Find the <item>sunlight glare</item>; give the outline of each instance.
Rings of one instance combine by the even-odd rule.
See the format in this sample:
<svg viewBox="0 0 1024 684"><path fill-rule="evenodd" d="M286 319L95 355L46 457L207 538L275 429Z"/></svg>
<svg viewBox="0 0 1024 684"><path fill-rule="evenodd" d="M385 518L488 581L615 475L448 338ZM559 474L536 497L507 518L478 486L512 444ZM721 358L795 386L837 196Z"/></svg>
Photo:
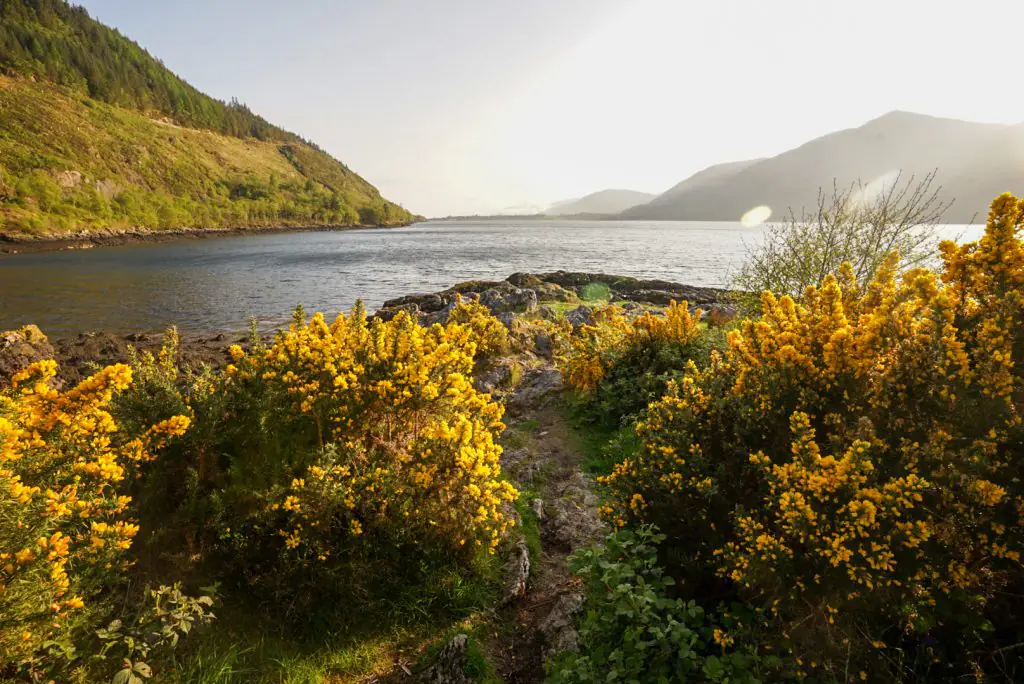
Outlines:
<svg viewBox="0 0 1024 684"><path fill-rule="evenodd" d="M745 213L739 220L743 227L748 228L756 227L764 223L770 218L772 211L769 206L762 205L753 208Z"/></svg>

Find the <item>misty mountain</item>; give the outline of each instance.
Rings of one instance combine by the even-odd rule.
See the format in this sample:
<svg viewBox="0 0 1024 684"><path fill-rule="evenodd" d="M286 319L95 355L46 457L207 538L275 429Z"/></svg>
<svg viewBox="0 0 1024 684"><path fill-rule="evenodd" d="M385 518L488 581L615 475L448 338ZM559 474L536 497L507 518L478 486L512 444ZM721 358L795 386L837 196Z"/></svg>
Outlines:
<svg viewBox="0 0 1024 684"><path fill-rule="evenodd" d="M843 187L858 180L866 183L902 172L904 181L912 175L920 178L937 168L937 184L942 186L941 197L955 202L942 220L951 223L966 223L976 216L982 220L992 199L1002 192L1024 193L1024 125L983 124L895 111L857 127L828 134L772 158L714 166L694 175L648 203L623 212L621 218L664 220L737 220L751 208L767 204L775 217L815 206L819 186L831 187L833 180Z"/></svg>
<svg viewBox="0 0 1024 684"><path fill-rule="evenodd" d="M637 205L648 202L655 198L654 194L622 189L607 189L589 194L581 198L561 201L552 205L543 213L549 215L598 214L617 214Z"/></svg>
<svg viewBox="0 0 1024 684"><path fill-rule="evenodd" d="M712 187L716 184L722 182L749 167L762 161L762 159L721 163L707 168L692 175L651 200L645 204L639 204L623 212L622 218L634 218L645 219L654 218L653 214L662 211L672 212L672 208L679 199L687 197L688 193L699 191L703 188Z"/></svg>

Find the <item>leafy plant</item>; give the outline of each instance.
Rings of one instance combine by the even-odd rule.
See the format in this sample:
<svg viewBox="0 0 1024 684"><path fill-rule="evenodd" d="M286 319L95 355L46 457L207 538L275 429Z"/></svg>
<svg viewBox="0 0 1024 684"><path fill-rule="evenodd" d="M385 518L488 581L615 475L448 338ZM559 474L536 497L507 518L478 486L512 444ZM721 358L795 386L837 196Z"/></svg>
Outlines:
<svg viewBox="0 0 1024 684"><path fill-rule="evenodd" d="M198 598L182 593L180 584L148 590L146 597L147 604L134 621L126 625L121 619L115 619L105 628L100 629L94 632L102 645L94 658L101 661L113 658L120 659L121 667L111 679L111 684L142 684L143 680L151 678L154 672L148 661L152 654L175 649L181 638L190 634L195 627L207 625L216 618L209 608L213 605L217 587L206 587Z"/></svg>
<svg viewBox="0 0 1024 684"><path fill-rule="evenodd" d="M675 583L658 564L657 548L666 538L649 525L611 533L602 547L577 551L569 565L584 581L587 592L586 612L579 627L580 652L558 655L548 666L550 681L557 683L610 682L757 682L761 671L778 671L782 661L777 657L760 658L755 650L736 643L694 600L686 601L670 596Z"/></svg>

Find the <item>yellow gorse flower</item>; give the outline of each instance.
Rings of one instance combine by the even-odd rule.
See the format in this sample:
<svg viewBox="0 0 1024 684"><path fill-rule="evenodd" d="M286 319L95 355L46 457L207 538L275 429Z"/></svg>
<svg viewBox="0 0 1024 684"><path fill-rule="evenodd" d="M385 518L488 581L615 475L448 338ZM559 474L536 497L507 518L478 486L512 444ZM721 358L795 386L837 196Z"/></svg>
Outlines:
<svg viewBox="0 0 1024 684"><path fill-rule="evenodd" d="M993 202L984 237L974 244L942 243L940 273L917 267L900 273L898 255L890 255L867 286L858 287L848 264L797 300L764 292L759 317L742 321L727 336L727 348L701 370L691 365L660 400L652 403L636 427L644 446L602 479L612 494L602 514L613 523L652 522L688 541L685 552L754 603L768 602L782 624L844 630L849 646L869 663L891 634L943 625L949 615L983 610L998 588L1021 579L1024 547L1024 453L1020 452L1024 333L1024 202L1006 194ZM600 321L574 341L563 368L571 385L586 390L601 379L601 352L634 334L612 313L613 325ZM845 649L834 654L838 663L849 656Z"/></svg>
<svg viewBox="0 0 1024 684"><path fill-rule="evenodd" d="M295 532L283 534L288 551L327 561L338 530L347 530L350 543L373 539L374 532L387 527L404 530L417 542L434 542L455 548L467 543L493 551L513 523L504 510L519 494L500 477L498 434L503 428L501 406L473 388L471 377L475 358L482 350L493 351L505 344L505 327L477 303L458 303L446 324L423 328L403 312L388 321L368 321L361 307L329 324L317 313L308 321L296 321L265 348L236 356L237 370L227 381L230 391L248 392L257 386L274 395L286 419L314 427L324 454L295 478L275 506L286 513Z"/></svg>
<svg viewBox="0 0 1024 684"><path fill-rule="evenodd" d="M108 410L113 397L132 383L132 370L124 364L109 366L64 392L52 386L58 369L56 362L47 359L33 364L13 376L10 389L0 395L0 611L8 626L0 632L0 650L15 660L33 652L45 641L59 635L69 624L68 613L85 607L84 596L94 589L95 568L116 570L124 567L124 556L139 528L125 514L131 498L121 493L121 484L136 463L150 460L167 439L186 432L190 419L181 415L162 422L136 437L124 433Z"/></svg>

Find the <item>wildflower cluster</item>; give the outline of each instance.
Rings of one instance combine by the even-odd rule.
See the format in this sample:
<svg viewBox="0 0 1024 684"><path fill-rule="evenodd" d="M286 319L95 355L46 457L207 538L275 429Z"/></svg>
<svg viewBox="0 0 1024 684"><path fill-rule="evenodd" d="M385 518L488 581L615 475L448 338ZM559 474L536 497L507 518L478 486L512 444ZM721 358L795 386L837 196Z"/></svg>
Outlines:
<svg viewBox="0 0 1024 684"><path fill-rule="evenodd" d="M860 287L849 264L807 291L800 303L764 292L760 318L745 321L728 335L728 348L702 369L692 365L636 425L645 447L619 464L605 480L613 496L603 513L616 524L654 523L667 533L693 586L726 581L734 596L752 605L770 605L769 618L794 658L793 675L835 678L853 664L900 678L940 662L946 674L1008 667L999 649L1024 635L1024 626L995 600L1004 592L1016 593L1024 583L1024 496L1020 406L1024 339L1024 245L1021 241L1024 203L1006 194L994 201L984 238L969 245L942 244L942 274L916 268L900 274L896 254L885 261L869 284Z"/></svg>
<svg viewBox="0 0 1024 684"><path fill-rule="evenodd" d="M268 490L268 505L284 557L327 564L361 547L407 545L456 551L480 548L493 550L513 523L502 509L516 498L518 492L500 477L498 434L502 429L502 407L472 387L471 375L477 350L495 344L494 326L469 305L459 305L447 326L421 327L404 312L387 322L377 319L369 323L361 307L328 325L320 314L294 324L266 347L247 354L235 347L226 390L246 397L258 396L268 412L263 420L293 435L290 444L295 453L309 443L308 459L294 457L284 481Z"/></svg>
<svg viewBox="0 0 1024 684"><path fill-rule="evenodd" d="M508 352L510 344L508 330L487 308L475 300L465 301L460 298L448 315L447 322L459 324L468 327L472 330L476 344L476 359L488 359Z"/></svg>
<svg viewBox="0 0 1024 684"><path fill-rule="evenodd" d="M126 389L133 379L130 367L118 364L105 368L66 392L54 388L57 362L48 360L35 363L13 376L10 388L0 395L0 616L0 667L25 662L47 642L66 642L73 628L88 613L95 594L128 563L125 553L139 529L130 516L126 484L141 464L150 461L168 439L182 435L189 428L189 418L176 415L136 434L122 430L109 411L114 395Z"/></svg>

